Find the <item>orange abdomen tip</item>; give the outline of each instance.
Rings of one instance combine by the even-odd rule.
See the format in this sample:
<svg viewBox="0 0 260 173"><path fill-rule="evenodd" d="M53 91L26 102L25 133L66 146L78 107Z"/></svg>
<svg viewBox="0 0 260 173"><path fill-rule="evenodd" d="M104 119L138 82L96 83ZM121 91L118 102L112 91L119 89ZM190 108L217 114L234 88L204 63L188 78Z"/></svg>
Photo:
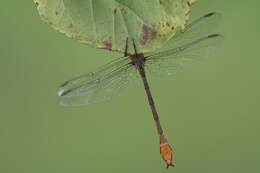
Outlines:
<svg viewBox="0 0 260 173"><path fill-rule="evenodd" d="M175 167L174 166L173 162L172 164L173 160L173 152L171 147L167 141L167 140L164 135L161 135L160 138L160 153L162 157L166 163L167 165L167 170L169 166Z"/></svg>

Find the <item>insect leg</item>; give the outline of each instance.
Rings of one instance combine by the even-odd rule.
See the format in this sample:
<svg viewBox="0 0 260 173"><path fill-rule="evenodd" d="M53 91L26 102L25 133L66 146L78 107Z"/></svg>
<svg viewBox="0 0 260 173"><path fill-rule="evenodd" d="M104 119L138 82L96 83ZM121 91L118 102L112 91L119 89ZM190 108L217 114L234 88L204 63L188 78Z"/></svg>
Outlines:
<svg viewBox="0 0 260 173"><path fill-rule="evenodd" d="M137 50L136 45L134 39L132 39L135 52L135 54L137 54Z"/></svg>
<svg viewBox="0 0 260 173"><path fill-rule="evenodd" d="M128 51L127 53L128 49L128 36L126 39L126 44L125 48L124 57L127 57L128 55Z"/></svg>

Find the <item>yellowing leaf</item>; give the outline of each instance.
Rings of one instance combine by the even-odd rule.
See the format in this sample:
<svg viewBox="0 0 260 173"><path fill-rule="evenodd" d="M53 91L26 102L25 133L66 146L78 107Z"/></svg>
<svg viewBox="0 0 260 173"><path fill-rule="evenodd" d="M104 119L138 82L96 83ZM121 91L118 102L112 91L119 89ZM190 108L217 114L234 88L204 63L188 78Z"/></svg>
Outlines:
<svg viewBox="0 0 260 173"><path fill-rule="evenodd" d="M152 51L160 48L168 40L174 35L178 27L184 27L184 24L188 21L190 7L194 0L34 0L37 6L37 8L42 19L52 27L72 39L95 48L101 48L115 51L124 52L126 41L127 38L134 39L138 47L138 51L143 53ZM134 52L131 45L129 48L129 54Z"/></svg>

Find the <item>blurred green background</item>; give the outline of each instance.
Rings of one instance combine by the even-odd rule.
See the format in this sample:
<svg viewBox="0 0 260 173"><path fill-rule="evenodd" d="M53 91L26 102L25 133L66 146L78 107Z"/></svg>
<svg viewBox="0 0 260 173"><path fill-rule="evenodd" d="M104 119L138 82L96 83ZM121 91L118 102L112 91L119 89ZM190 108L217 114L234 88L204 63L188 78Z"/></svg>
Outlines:
<svg viewBox="0 0 260 173"><path fill-rule="evenodd" d="M232 1L205 1L201 0L193 6L191 16L195 18L212 11L218 11L224 16L218 32L226 36L223 46L214 56L176 75L162 78L149 78L162 123L169 140L173 145L176 151L176 167L166 170L165 165L159 154L159 146L154 124L145 96L145 92L141 83L127 90L125 94L110 101L82 107L60 107L57 102L56 89L59 84L70 78L93 70L97 67L120 55L116 53L90 48L68 39L42 22L32 1L2 1L0 8L0 19L1 23L0 32L0 80L0 173L27 173L112 172L152 172L175 172L182 173L193 172L197 173L242 172L256 173L260 171L259 156L260 152L259 117L260 87L259 68L260 58L259 54L260 34L259 11L260 2L256 0L246 1L242 0Z"/></svg>

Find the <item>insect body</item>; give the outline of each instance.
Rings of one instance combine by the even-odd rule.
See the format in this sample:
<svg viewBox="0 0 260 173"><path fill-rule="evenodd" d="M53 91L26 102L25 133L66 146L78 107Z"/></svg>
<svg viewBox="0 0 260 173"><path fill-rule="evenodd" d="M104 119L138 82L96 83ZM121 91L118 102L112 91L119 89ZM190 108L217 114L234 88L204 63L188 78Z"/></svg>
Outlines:
<svg viewBox="0 0 260 173"><path fill-rule="evenodd" d="M114 96L119 95L123 89L127 87L136 77L141 77L147 96L148 101L156 126L157 131L160 141L160 152L168 167L173 165L173 155L171 147L166 138L160 123L158 114L151 92L146 75L147 72L154 74L162 74L171 75L180 70L187 63L208 57L218 46L222 41L224 37L219 34L210 34L211 30L215 28L220 18L219 13L210 13L201 17L190 24L186 25L185 29L179 32L160 50L147 55L138 52L134 39L132 42L135 52L134 54L127 54L128 44L130 40L126 39L126 48L124 56L117 59L101 67L96 71L77 77L62 84L58 90L58 94L61 104L67 106L77 106L90 104L110 99Z"/></svg>

